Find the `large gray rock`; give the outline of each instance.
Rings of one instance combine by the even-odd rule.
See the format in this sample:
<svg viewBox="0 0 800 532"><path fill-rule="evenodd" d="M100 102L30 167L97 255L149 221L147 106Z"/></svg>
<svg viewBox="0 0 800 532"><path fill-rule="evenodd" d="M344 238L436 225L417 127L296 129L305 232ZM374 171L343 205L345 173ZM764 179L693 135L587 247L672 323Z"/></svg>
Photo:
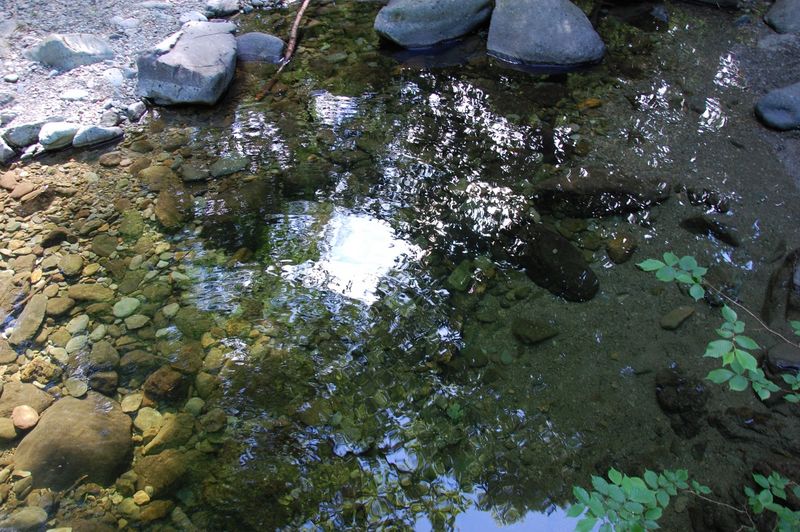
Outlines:
<svg viewBox="0 0 800 532"><path fill-rule="evenodd" d="M11 162L16 156L16 152L2 139L0 139L0 164L7 164Z"/></svg>
<svg viewBox="0 0 800 532"><path fill-rule="evenodd" d="M780 130L800 129L800 82L792 85L771 91L757 101L755 108L756 114L760 120L770 127Z"/></svg>
<svg viewBox="0 0 800 532"><path fill-rule="evenodd" d="M119 127L106 127L94 125L82 127L77 131L72 141L73 147L84 147L104 143L123 136L123 129Z"/></svg>
<svg viewBox="0 0 800 532"><path fill-rule="evenodd" d="M765 21L779 33L800 33L800 0L777 0L764 17Z"/></svg>
<svg viewBox="0 0 800 532"><path fill-rule="evenodd" d="M31 145L35 144L38 140L39 133L42 127L47 121L40 121L36 122L23 124L7 129L2 136L8 145L19 149L23 149ZM56 121L56 118L48 121Z"/></svg>
<svg viewBox="0 0 800 532"><path fill-rule="evenodd" d="M605 52L605 45L582 10L567 0L497 0L492 16L488 38L488 50L491 55L510 62L531 65L557 65L570 66L595 63L601 60Z"/></svg>
<svg viewBox="0 0 800 532"><path fill-rule="evenodd" d="M39 142L45 150L56 150L70 146L76 134L80 128L80 125L67 122L51 122L43 125L39 133Z"/></svg>
<svg viewBox="0 0 800 532"><path fill-rule="evenodd" d="M285 43L279 38L269 34L257 32L250 32L237 37L237 60L245 62L253 62L280 63L285 45Z"/></svg>
<svg viewBox="0 0 800 532"><path fill-rule="evenodd" d="M11 345L18 345L34 337L44 319L46 311L48 298L42 294L35 294L25 307L14 326L14 329L8 340Z"/></svg>
<svg viewBox="0 0 800 532"><path fill-rule="evenodd" d="M223 17L235 14L239 11L239 4L238 0L207 0L205 9L207 17Z"/></svg>
<svg viewBox="0 0 800 532"><path fill-rule="evenodd" d="M46 410L53 402L53 396L39 389L34 384L11 381L3 385L2 395L0 395L0 418L5 417L9 417L15 408L19 406L26 405L32 407L40 414Z"/></svg>
<svg viewBox="0 0 800 532"><path fill-rule="evenodd" d="M234 75L236 58L236 40L233 34L236 28L234 24L226 22L217 23L209 22L188 22L183 26L182 30L163 41L156 48L145 53L138 58L137 63L139 72L137 92L142 97L147 98L160 105L196 103L214 104L228 87Z"/></svg>
<svg viewBox="0 0 800 532"><path fill-rule="evenodd" d="M115 401L94 392L89 392L84 399L69 397L60 399L44 413L36 427L22 440L15 453L14 458L16 468L33 472L33 486L55 489L65 489L83 475L87 475L87 481L107 485L114 481L119 473L127 467L132 450L131 433L131 421Z"/></svg>
<svg viewBox="0 0 800 532"><path fill-rule="evenodd" d="M424 48L465 35L486 21L490 16L492 8L492 0L392 0L378 12L374 25L375 31L384 38L406 48Z"/></svg>
<svg viewBox="0 0 800 532"><path fill-rule="evenodd" d="M64 71L72 69L82 65L86 65L113 58L113 51L107 41L95 35L89 34L52 34L43 39L40 43L28 50L27 54L30 59L51 67Z"/></svg>

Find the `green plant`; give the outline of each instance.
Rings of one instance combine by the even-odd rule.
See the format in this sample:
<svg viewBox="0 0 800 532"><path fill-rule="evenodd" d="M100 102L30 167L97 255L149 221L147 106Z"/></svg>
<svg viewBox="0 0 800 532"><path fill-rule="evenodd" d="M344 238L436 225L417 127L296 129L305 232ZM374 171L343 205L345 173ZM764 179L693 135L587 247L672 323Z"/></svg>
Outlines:
<svg viewBox="0 0 800 532"><path fill-rule="evenodd" d="M590 492L579 486L573 487L573 493L577 500L568 510L568 516L573 517L583 516L576 526L576 531L585 532L594 529L599 523L601 532L608 532L613 530L634 532L659 529L658 521L662 515L664 509L669 505L670 499L681 491L692 491L704 494L710 493L710 489L692 480L690 489L687 470L667 471L659 474L646 469L643 477L631 477L611 468L608 473L608 481L598 476L592 476L592 485L594 489Z"/></svg>
<svg viewBox="0 0 800 532"><path fill-rule="evenodd" d="M705 289L703 286L704 276L707 272L707 268L700 267L694 257L690 256L684 256L680 258L671 252L663 253L663 262L655 259L648 259L636 265L645 272L655 272L656 278L663 282L671 282L675 281L688 286L690 296L698 301L704 297L705 293Z"/></svg>
<svg viewBox="0 0 800 532"><path fill-rule="evenodd" d="M725 304L722 309L722 315L725 321L715 332L722 338L708 343L704 357L721 359L723 367L710 371L706 378L717 384L728 383L729 388L734 391L745 391L750 385L761 399L767 399L772 393L779 390L778 386L767 379L763 371L757 367L757 359L748 351L760 349L759 345L751 338L743 334L745 329L744 322L738 319L737 313Z"/></svg>
<svg viewBox="0 0 800 532"><path fill-rule="evenodd" d="M786 490L789 486L796 497L800 497L800 486L773 471L768 477L758 474L752 476L761 489L758 493L750 487L745 487L744 491L748 498L748 504L755 514L760 514L765 510L775 513L777 518L776 530L783 531L795 531L800 529L800 511L792 511L781 504L778 500L786 501L787 497Z"/></svg>

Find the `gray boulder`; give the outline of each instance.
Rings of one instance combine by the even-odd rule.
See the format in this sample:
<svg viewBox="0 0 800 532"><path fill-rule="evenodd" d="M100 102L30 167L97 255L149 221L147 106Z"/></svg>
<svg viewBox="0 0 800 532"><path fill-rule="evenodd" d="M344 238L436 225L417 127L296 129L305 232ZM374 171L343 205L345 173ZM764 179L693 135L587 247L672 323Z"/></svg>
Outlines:
<svg viewBox="0 0 800 532"><path fill-rule="evenodd" d="M34 486L55 489L64 489L86 474L87 481L108 485L128 466L132 449L130 417L123 413L118 403L95 392L89 392L84 399L69 397L62 398L45 411L35 428L22 440L15 453L14 458L16 468L32 472Z"/></svg>
<svg viewBox="0 0 800 532"><path fill-rule="evenodd" d="M39 142L45 150L56 150L70 146L77 132L80 128L80 125L67 122L53 122L43 125L39 133Z"/></svg>
<svg viewBox="0 0 800 532"><path fill-rule="evenodd" d="M764 20L779 33L800 33L800 0L777 0L765 15Z"/></svg>
<svg viewBox="0 0 800 532"><path fill-rule="evenodd" d="M214 104L228 87L234 75L236 58L236 40L233 34L236 28L234 24L226 22L188 22L183 26L182 30L163 41L154 49L144 53L137 60L139 74L137 92L142 97L147 98L160 105L183 104L193 103Z"/></svg>
<svg viewBox="0 0 800 532"><path fill-rule="evenodd" d="M7 142L9 146L22 149L34 144L38 141L38 136L42 127L47 121L36 122L23 124L10 128L3 133L2 138ZM57 119L52 119L48 121L57 121Z"/></svg>
<svg viewBox="0 0 800 532"><path fill-rule="evenodd" d="M113 58L114 53L107 41L95 35L89 34L51 34L26 52L28 57L45 65L63 71L70 70L82 65L86 65Z"/></svg>
<svg viewBox="0 0 800 532"><path fill-rule="evenodd" d="M0 139L0 164L7 164L11 162L16 156L16 152L2 139Z"/></svg>
<svg viewBox="0 0 800 532"><path fill-rule="evenodd" d="M87 126L79 129L76 133L72 141L73 147L84 147L103 143L123 136L123 129L119 127Z"/></svg>
<svg viewBox="0 0 800 532"><path fill-rule="evenodd" d="M235 14L239 11L239 4L238 0L207 0L205 9L207 17L223 17Z"/></svg>
<svg viewBox="0 0 800 532"><path fill-rule="evenodd" d="M573 66L599 62L605 54L605 45L582 10L567 0L497 0L492 16L488 38L488 52L495 57L511 62L532 65L554 65Z"/></svg>
<svg viewBox="0 0 800 532"><path fill-rule="evenodd" d="M768 126L780 130L785 130L800 129L800 82L792 85L771 91L757 101L755 108L755 113L762 122Z"/></svg>
<svg viewBox="0 0 800 532"><path fill-rule="evenodd" d="M431 46L441 42L458 38L470 32L490 18L492 7L492 0L392 0L378 12L374 25L375 31L384 38L406 48L422 48Z"/></svg>
<svg viewBox="0 0 800 532"><path fill-rule="evenodd" d="M279 38L269 34L257 32L250 32L237 37L237 60L245 62L263 62L276 64L281 62L285 43Z"/></svg>

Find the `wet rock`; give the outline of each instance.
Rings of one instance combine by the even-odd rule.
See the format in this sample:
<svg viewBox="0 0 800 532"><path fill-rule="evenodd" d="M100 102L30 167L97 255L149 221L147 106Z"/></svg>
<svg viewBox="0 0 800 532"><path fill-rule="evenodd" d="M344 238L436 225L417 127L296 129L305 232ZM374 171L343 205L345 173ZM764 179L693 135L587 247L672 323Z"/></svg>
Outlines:
<svg viewBox="0 0 800 532"><path fill-rule="evenodd" d="M545 321L533 320L525 318L515 318L512 322L511 327L511 331L518 340L527 345L534 345L558 335L558 330Z"/></svg>
<svg viewBox="0 0 800 532"><path fill-rule="evenodd" d="M129 294L136 291L145 277L147 272L143 270L127 271L124 277L118 287L119 292L123 294Z"/></svg>
<svg viewBox="0 0 800 532"><path fill-rule="evenodd" d="M159 194L155 209L155 214L158 221L166 231L170 232L179 230L189 218L192 201L190 196L185 190L162 190Z"/></svg>
<svg viewBox="0 0 800 532"><path fill-rule="evenodd" d="M671 311L663 316L660 321L660 326L666 330L675 330L679 328L681 324L694 314L694 308L689 306L681 306Z"/></svg>
<svg viewBox="0 0 800 532"><path fill-rule="evenodd" d="M175 506L175 503L170 500L155 500L142 507L139 516L139 520L143 523L147 523L161 519L162 519L169 515Z"/></svg>
<svg viewBox="0 0 800 532"><path fill-rule="evenodd" d="M800 83L796 83L782 88L772 90L758 100L755 107L755 112L757 116L762 122L768 126L778 130L790 130L800 128Z"/></svg>
<svg viewBox="0 0 800 532"><path fill-rule="evenodd" d="M609 172L601 168L581 168L570 172L565 175L549 179L536 184L534 188L534 200L537 208L543 211L559 212L567 216L578 217L595 217L636 212L663 201L669 197L670 186L668 181L654 178L640 178Z"/></svg>
<svg viewBox="0 0 800 532"><path fill-rule="evenodd" d="M599 62L605 54L605 45L582 10L567 0L497 0L491 19L487 47L490 54L501 59L516 63L523 63L531 65L579 65Z"/></svg>
<svg viewBox="0 0 800 532"><path fill-rule="evenodd" d="M694 234L700 235L711 236L731 246L738 247L740 243L737 232L734 228L723 223L712 219L706 215L698 215L683 220L680 225L684 229Z"/></svg>
<svg viewBox="0 0 800 532"><path fill-rule="evenodd" d="M800 349L796 346L782 342L769 349L766 360L769 367L773 373L791 373L795 374L800 372Z"/></svg>
<svg viewBox="0 0 800 532"><path fill-rule="evenodd" d="M614 263L619 264L627 262L637 248L637 244L636 240L633 236L625 234L619 234L606 243L606 249L609 257Z"/></svg>
<svg viewBox="0 0 800 532"><path fill-rule="evenodd" d="M127 240L134 240L140 238L144 231L144 219L139 211L127 210L122 213L119 229L119 233Z"/></svg>
<svg viewBox="0 0 800 532"><path fill-rule="evenodd" d="M17 358L17 354L11 347L5 339L0 338L0 364L9 364L14 362ZM0 395L2 391L2 387L0 387Z"/></svg>
<svg viewBox="0 0 800 532"><path fill-rule="evenodd" d="M403 47L410 48L423 48L460 37L470 32L489 19L492 7L490 0L391 0L388 4L379 11L374 24L375 31L382 37Z"/></svg>
<svg viewBox="0 0 800 532"><path fill-rule="evenodd" d="M116 369L119 364L120 357L117 351L109 341L102 340L93 344L87 362L89 371L106 371Z"/></svg>
<svg viewBox="0 0 800 532"><path fill-rule="evenodd" d="M188 462L186 454L173 449L169 449L160 453L142 457L137 462L134 469L138 476L136 483L138 489L144 489L148 486L153 487L153 496L157 497L173 491L179 487L187 471Z"/></svg>
<svg viewBox="0 0 800 532"><path fill-rule="evenodd" d="M118 318L125 318L133 314L138 309L141 304L141 300L131 297L125 297L114 304L112 311L114 316Z"/></svg>
<svg viewBox="0 0 800 532"><path fill-rule="evenodd" d="M26 531L39 530L46 522L48 518L48 513L42 508L35 506L27 506L15 511L5 518L0 521L0 530Z"/></svg>
<svg viewBox="0 0 800 532"><path fill-rule="evenodd" d="M64 384L66 389L70 396L77 398L84 396L88 390L88 385L83 381L79 379L75 378L71 378L66 380Z"/></svg>
<svg viewBox="0 0 800 532"><path fill-rule="evenodd" d="M95 35L74 33L72 34L51 34L27 52L28 57L45 65L63 71L70 70L82 65L86 65L113 58L113 51L107 41Z"/></svg>
<svg viewBox="0 0 800 532"><path fill-rule="evenodd" d="M261 62L277 64L281 62L285 43L279 38L269 34L257 32L250 32L237 37L237 60L245 62Z"/></svg>
<svg viewBox="0 0 800 532"><path fill-rule="evenodd" d="M69 287L68 292L68 297L80 301L105 302L111 301L114 296L114 291L100 284L76 284Z"/></svg>
<svg viewBox="0 0 800 532"><path fill-rule="evenodd" d="M70 146L76 133L79 129L81 125L67 122L51 122L44 125L39 132L39 142L45 150L56 150Z"/></svg>
<svg viewBox="0 0 800 532"><path fill-rule="evenodd" d="M75 300L67 297L56 297L48 299L46 310L46 314L49 316L57 317L65 314L75 307Z"/></svg>
<svg viewBox="0 0 800 532"><path fill-rule="evenodd" d="M11 418L5 417L0 417L0 442L10 442L16 439L18 435L17 430ZM0 495L0 502L4 498Z"/></svg>
<svg viewBox="0 0 800 532"><path fill-rule="evenodd" d="M772 6L766 14L764 18L765 22L780 33L800 33L800 1L796 0L777 0Z"/></svg>
<svg viewBox="0 0 800 532"><path fill-rule="evenodd" d="M137 61L139 75L137 93L159 105L194 103L214 104L228 87L234 75L236 58L236 41L232 34L236 28L233 23L187 22L181 31L165 39L154 49L140 56Z"/></svg>
<svg viewBox="0 0 800 532"><path fill-rule="evenodd" d="M469 287L472 281L473 266L472 261L467 259L462 261L448 277L447 282L448 287L456 291L465 292Z"/></svg>
<svg viewBox="0 0 800 532"><path fill-rule="evenodd" d="M43 385L47 385L52 381L60 377L62 372L61 368L52 363L49 359L42 356L36 356L20 370L20 380L27 382L35 381Z"/></svg>
<svg viewBox="0 0 800 532"><path fill-rule="evenodd" d="M155 409L150 407L143 407L138 411L134 421L134 426L143 433L153 430L158 431L163 423L163 415Z"/></svg>
<svg viewBox="0 0 800 532"><path fill-rule="evenodd" d="M117 238L106 234L99 234L92 241L91 248L94 253L101 257L109 257L116 251L117 243Z"/></svg>
<svg viewBox="0 0 800 532"><path fill-rule="evenodd" d="M119 127L86 126L78 129L72 141L72 145L77 148L91 146L105 143L123 136L123 129Z"/></svg>
<svg viewBox="0 0 800 532"><path fill-rule="evenodd" d="M661 409L670 419L672 428L678 435L687 438L692 438L699 433L704 423L706 412L705 404L708 398L708 394L702 382L686 377L680 370L666 369L659 372L656 376L656 398Z"/></svg>
<svg viewBox="0 0 800 532"><path fill-rule="evenodd" d="M14 455L15 464L17 468L33 472L34 487L48 487L52 489L64 489L86 474L87 481L105 485L111 484L128 462L132 451L130 418L123 413L116 402L90 391L84 399L69 397L60 399L44 413L36 427L22 440Z"/></svg>
<svg viewBox="0 0 800 532"><path fill-rule="evenodd" d="M214 177L221 177L233 174L247 169L250 163L249 157L227 157L218 160L209 167L209 173Z"/></svg>
<svg viewBox="0 0 800 532"><path fill-rule="evenodd" d="M23 405L27 405L35 409L40 414L51 405L54 399L51 395L28 383L22 383L13 381L5 383L0 398L0 417L9 417L15 407Z"/></svg>
<svg viewBox="0 0 800 532"><path fill-rule="evenodd" d="M104 167L114 167L118 166L121 162L123 158L121 152L114 151L102 154L98 159L99 164Z"/></svg>
<svg viewBox="0 0 800 532"><path fill-rule="evenodd" d="M32 297L23 310L14 326L14 330L8 339L9 343L13 345L18 345L33 338L41 325L44 319L46 313L48 298L42 294L37 294Z"/></svg>
<svg viewBox="0 0 800 532"><path fill-rule="evenodd" d="M183 374L167 366L163 366L148 377L143 386L144 393L150 398L168 400L172 401L184 398L188 385L188 380Z"/></svg>
<svg viewBox="0 0 800 532"><path fill-rule="evenodd" d="M69 254L64 256L59 260L58 265L59 270L67 277L72 277L80 274L83 268L84 262L83 258L79 255L75 254Z"/></svg>
<svg viewBox="0 0 800 532"><path fill-rule="evenodd" d="M570 301L587 301L595 296L599 288L597 277L588 265L582 253L567 240L557 233L540 224L530 224L520 228L512 236L512 241L520 241L519 245L513 246L500 243L499 248L495 252L496 256L506 252L513 263L524 268L528 276L537 284Z"/></svg>
<svg viewBox="0 0 800 532"><path fill-rule="evenodd" d="M89 379L89 386L91 389L108 396L114 396L119 382L119 377L116 371L101 371L91 375Z"/></svg>
<svg viewBox="0 0 800 532"><path fill-rule="evenodd" d="M162 425L156 436L143 448L143 454L157 454L167 449L179 447L187 442L192 436L195 421L193 415L186 413L180 413L176 414L166 414Z"/></svg>
<svg viewBox="0 0 800 532"><path fill-rule="evenodd" d="M177 182L177 177L170 167L159 165L152 165L138 172L138 177L143 180L151 190L158 192L166 189L173 185Z"/></svg>
<svg viewBox="0 0 800 532"><path fill-rule="evenodd" d="M33 428L39 422L39 414L33 407L26 405L21 405L14 408L11 415L12 422L17 429L25 431Z"/></svg>
<svg viewBox="0 0 800 532"><path fill-rule="evenodd" d="M135 314L124 319L124 322L128 330L132 331L140 329L146 326L150 322L150 318L148 316L140 314Z"/></svg>
<svg viewBox="0 0 800 532"><path fill-rule="evenodd" d="M209 178L209 172L191 165L185 164L181 166L180 173L181 179L186 183L191 183L205 181Z"/></svg>
<svg viewBox="0 0 800 532"><path fill-rule="evenodd" d="M174 318L174 321L179 330L190 339L199 340L203 334L209 331L214 324L213 320L209 314L191 306L180 307Z"/></svg>
<svg viewBox="0 0 800 532"><path fill-rule="evenodd" d="M58 227L49 232L42 238L41 245L45 249L56 246L64 242L70 240L74 242L77 240L67 229Z"/></svg>

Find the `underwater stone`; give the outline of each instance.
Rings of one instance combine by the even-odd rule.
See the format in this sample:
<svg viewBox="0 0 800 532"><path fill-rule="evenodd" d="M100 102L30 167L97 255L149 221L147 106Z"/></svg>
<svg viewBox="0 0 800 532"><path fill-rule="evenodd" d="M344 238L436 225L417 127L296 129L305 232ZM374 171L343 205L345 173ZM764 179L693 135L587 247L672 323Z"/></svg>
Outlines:
<svg viewBox="0 0 800 532"><path fill-rule="evenodd" d="M506 61L531 65L562 65L566 66L587 64L599 62L605 54L605 45L582 10L567 0L497 0L495 8L492 14L487 46L490 54Z"/></svg>
<svg viewBox="0 0 800 532"><path fill-rule="evenodd" d="M154 48L140 56L137 61L139 75L137 89L138 95L160 105L167 105L193 103L212 104L216 103L227 88L234 76L236 60L236 40L232 34L237 29L234 24L226 22L219 23L209 22L187 22L179 32L167 38Z"/></svg>
<svg viewBox="0 0 800 532"><path fill-rule="evenodd" d="M281 62L285 43L279 38L269 34L258 32L250 32L237 37L237 60L245 62L263 62L276 64Z"/></svg>
<svg viewBox="0 0 800 532"><path fill-rule="evenodd" d="M374 25L375 31L384 38L406 48L422 48L431 46L441 42L458 38L470 32L489 18L492 8L490 0L390 0L389 4L381 9L376 18Z"/></svg>

